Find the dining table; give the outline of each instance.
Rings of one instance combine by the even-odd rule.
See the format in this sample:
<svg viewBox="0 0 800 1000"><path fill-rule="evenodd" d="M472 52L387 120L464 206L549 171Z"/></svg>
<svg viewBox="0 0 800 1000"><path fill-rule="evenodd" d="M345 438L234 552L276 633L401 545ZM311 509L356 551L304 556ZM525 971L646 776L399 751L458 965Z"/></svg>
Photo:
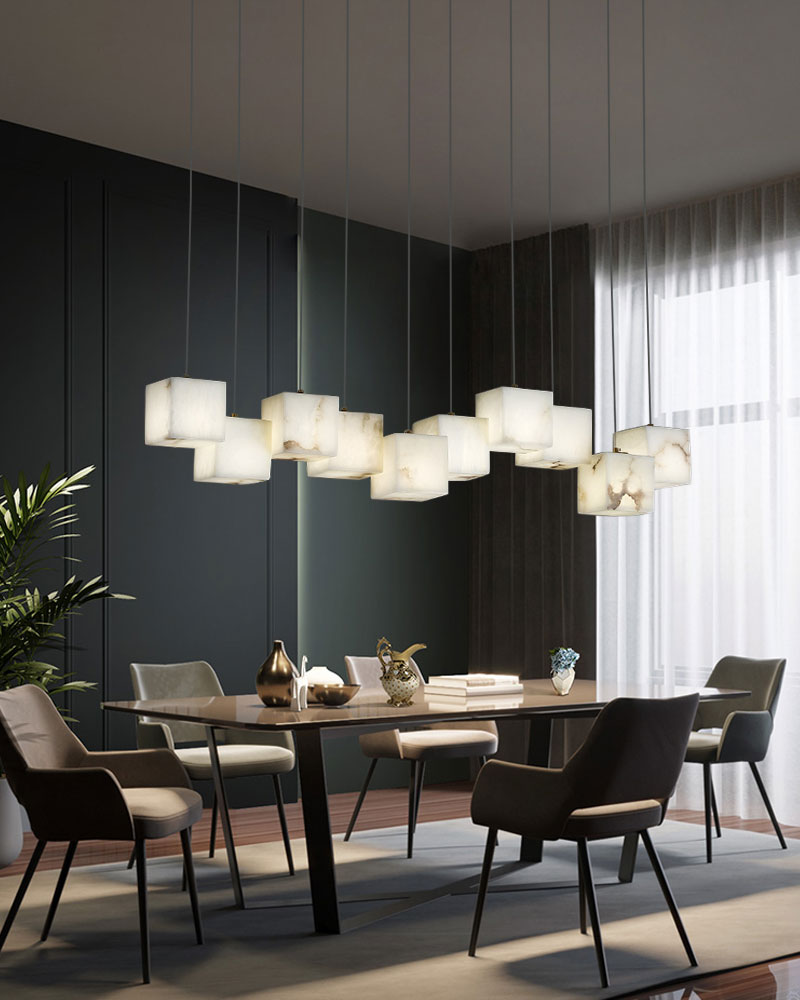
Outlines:
<svg viewBox="0 0 800 1000"><path fill-rule="evenodd" d="M293 732L296 747L314 927L318 933L338 934L366 924L417 903L456 890L448 885L415 898L344 918L337 886L325 767L324 737L343 730L371 731L425 727L440 722L518 719L529 722L526 761L530 765L549 767L552 726L555 720L596 716L608 702L617 697L666 697L697 692L702 702L743 698L751 692L737 689L670 687L639 687L577 678L568 694L559 695L548 678L523 680L520 696L498 698L489 705L484 697L479 707L446 704L426 696L420 688L410 705L396 706L374 696L358 696L340 707L312 704L301 710L266 707L255 694L103 702L103 709L172 722L194 722L205 729L236 906L246 907L219 761L218 732L231 729L261 732ZM635 834L624 839L618 878L623 882L632 880L639 837ZM542 860L543 842L522 836L518 863L535 864ZM474 881L478 881L480 864L478 860Z"/></svg>

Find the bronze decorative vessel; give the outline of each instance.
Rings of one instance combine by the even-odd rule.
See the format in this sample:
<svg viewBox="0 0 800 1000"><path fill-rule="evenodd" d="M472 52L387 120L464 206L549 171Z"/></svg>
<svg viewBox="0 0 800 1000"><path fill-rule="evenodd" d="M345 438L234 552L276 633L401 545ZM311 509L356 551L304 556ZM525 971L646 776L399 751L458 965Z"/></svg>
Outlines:
<svg viewBox="0 0 800 1000"><path fill-rule="evenodd" d="M256 685L257 693L266 707L290 707L292 702L292 687L294 677L298 675L297 669L285 652L283 640L275 640L271 653L261 666L256 676Z"/></svg>
<svg viewBox="0 0 800 1000"><path fill-rule="evenodd" d="M400 652L393 650L388 639L382 637L377 644L377 655L381 665L381 675L380 679L386 693L389 697L387 703L396 707L409 706L413 704L412 699L420 684L420 678L409 662L415 651L427 648L425 644L417 643Z"/></svg>

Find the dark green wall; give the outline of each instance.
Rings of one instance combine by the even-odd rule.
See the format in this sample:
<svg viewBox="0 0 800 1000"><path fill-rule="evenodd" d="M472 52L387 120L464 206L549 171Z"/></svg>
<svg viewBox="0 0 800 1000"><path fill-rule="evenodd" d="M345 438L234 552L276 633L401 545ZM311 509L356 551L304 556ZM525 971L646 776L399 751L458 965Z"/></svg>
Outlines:
<svg viewBox="0 0 800 1000"><path fill-rule="evenodd" d="M429 645L417 658L424 673L466 672L469 553L469 499L473 484L453 484L448 497L422 503L370 501L369 483L307 478L304 465L298 467L298 607L299 651L308 655L310 664L323 664L343 674L345 654L374 655L377 638L385 634L399 649L419 640ZM406 429L406 238L403 234L351 223L349 272L348 409L383 412L387 434ZM344 222L339 218L308 211L305 218L304 387L309 391L342 394L343 272ZM412 243L412 420L448 410L448 247L416 239ZM454 251L454 340L456 412L472 412L472 401L466 397L468 253ZM329 787L332 792L358 789L366 767L354 735L330 738L327 749ZM408 782L407 765L383 760L375 773L375 785L399 785ZM466 763L450 761L430 770L430 781L467 777Z"/></svg>

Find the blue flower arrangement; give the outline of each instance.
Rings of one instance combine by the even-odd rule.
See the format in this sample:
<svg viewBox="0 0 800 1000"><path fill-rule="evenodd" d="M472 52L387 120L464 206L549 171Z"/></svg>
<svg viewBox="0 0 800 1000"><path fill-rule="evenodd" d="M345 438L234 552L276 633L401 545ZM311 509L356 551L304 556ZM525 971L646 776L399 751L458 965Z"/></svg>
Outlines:
<svg viewBox="0 0 800 1000"><path fill-rule="evenodd" d="M580 657L580 654L570 647L559 647L548 650L551 660L551 674L564 674L572 668Z"/></svg>

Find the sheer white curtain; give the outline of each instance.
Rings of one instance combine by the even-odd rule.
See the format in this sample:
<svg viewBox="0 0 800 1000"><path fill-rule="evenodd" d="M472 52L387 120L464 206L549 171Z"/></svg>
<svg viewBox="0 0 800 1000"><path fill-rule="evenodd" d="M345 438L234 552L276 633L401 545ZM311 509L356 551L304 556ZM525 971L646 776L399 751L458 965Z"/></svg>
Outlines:
<svg viewBox="0 0 800 1000"><path fill-rule="evenodd" d="M652 215L648 222L653 356L654 422L691 428L694 476L690 487L658 490L654 515L635 518L598 518L598 676L666 686L701 683L722 654L787 658L787 668L771 748L762 771L780 821L800 825L800 177ZM639 219L618 223L613 230L617 348L617 410L620 429L648 421L644 325L643 226ZM593 234L596 306L596 450L611 450L613 426L608 231L599 227ZM714 770L720 812L752 818L766 815L746 765L732 764ZM686 767L675 805L702 809L701 768Z"/></svg>

